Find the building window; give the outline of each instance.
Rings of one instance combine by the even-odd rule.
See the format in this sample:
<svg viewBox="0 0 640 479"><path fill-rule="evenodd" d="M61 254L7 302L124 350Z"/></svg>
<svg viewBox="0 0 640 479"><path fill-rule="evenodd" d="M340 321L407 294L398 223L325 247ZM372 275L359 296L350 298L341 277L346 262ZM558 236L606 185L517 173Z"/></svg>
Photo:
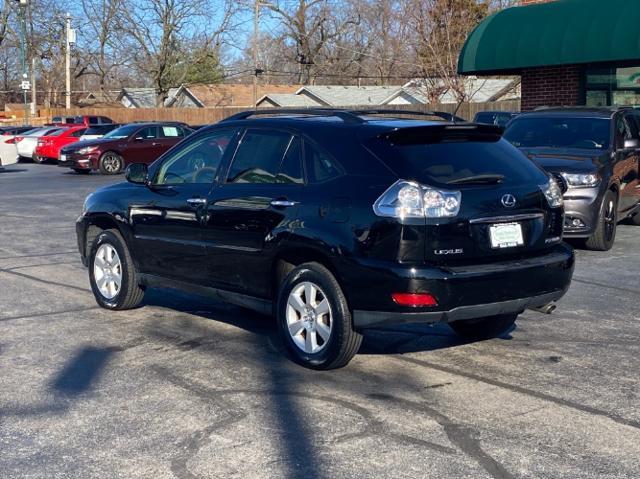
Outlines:
<svg viewBox="0 0 640 479"><path fill-rule="evenodd" d="M599 68L587 69L585 85L586 93L586 106L608 106L612 105L627 106L633 106L640 105L640 66L635 67L621 67Z"/></svg>

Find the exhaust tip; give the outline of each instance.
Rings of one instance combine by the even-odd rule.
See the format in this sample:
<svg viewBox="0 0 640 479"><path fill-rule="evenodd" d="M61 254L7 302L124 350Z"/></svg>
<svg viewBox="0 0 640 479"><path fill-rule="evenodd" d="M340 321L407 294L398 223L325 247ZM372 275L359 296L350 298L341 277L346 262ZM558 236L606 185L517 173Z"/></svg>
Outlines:
<svg viewBox="0 0 640 479"><path fill-rule="evenodd" d="M557 306L553 303L551 302L542 306L529 308L528 309L544 314L552 314L555 310Z"/></svg>

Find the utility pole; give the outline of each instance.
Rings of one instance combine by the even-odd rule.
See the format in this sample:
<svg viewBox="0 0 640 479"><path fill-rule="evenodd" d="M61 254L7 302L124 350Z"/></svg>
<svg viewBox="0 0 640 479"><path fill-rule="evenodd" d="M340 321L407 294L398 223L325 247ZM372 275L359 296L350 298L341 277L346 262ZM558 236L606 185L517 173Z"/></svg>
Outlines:
<svg viewBox="0 0 640 479"><path fill-rule="evenodd" d="M25 12L28 0L17 0L18 4L18 14L20 26L20 31L21 39L20 46L22 66L22 77L21 88L23 93L24 111L23 121L25 126L29 124L29 111L27 103L27 92L30 86L28 81L27 66L27 38Z"/></svg>
<svg viewBox="0 0 640 479"><path fill-rule="evenodd" d="M31 114L33 117L37 116L37 100L36 77L36 59L35 55L32 56L31 75L32 98L31 107Z"/></svg>
<svg viewBox="0 0 640 479"><path fill-rule="evenodd" d="M258 53L259 31L260 0L255 0L254 9L254 21L253 44L254 77L253 80L253 99L254 109L258 108L257 107L258 85L258 60L259 58Z"/></svg>
<svg viewBox="0 0 640 479"><path fill-rule="evenodd" d="M74 37L72 43L71 17L70 13L67 13L66 18L66 33L65 64L66 86L65 97L65 101L66 109L71 109L71 73L70 69L71 59L71 44L76 42ZM75 32L73 32L74 36L75 38Z"/></svg>

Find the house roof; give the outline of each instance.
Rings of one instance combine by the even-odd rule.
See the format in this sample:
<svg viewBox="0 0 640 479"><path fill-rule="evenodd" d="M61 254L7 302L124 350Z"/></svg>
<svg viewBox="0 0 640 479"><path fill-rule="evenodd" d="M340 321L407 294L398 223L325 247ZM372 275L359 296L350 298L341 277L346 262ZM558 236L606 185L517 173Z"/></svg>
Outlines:
<svg viewBox="0 0 640 479"><path fill-rule="evenodd" d="M640 22L640 2L627 0L565 0L547 3L508 8L486 18L469 36L459 56L458 71L462 74L494 74L498 72L518 72L525 68L560 65L633 60L640 58L640 43L637 32L637 26Z"/></svg>
<svg viewBox="0 0 640 479"><path fill-rule="evenodd" d="M258 106L265 106L262 104L266 103L280 107L315 107L322 106L322 104L314 100L308 96L291 93L271 93L260 98L258 102Z"/></svg>
<svg viewBox="0 0 640 479"><path fill-rule="evenodd" d="M518 87L519 89L519 79L510 78L500 79L469 77L463 79L465 85L465 89L469 97L467 101L475 103L486 102L519 98ZM454 93L450 91L446 91L445 82L440 79L436 79L428 83L420 79L416 79L409 82L403 86L403 90L423 103L429 103L427 92L429 88L440 88L445 89L444 93L440 93L438 101L441 103L457 103L457 99Z"/></svg>
<svg viewBox="0 0 640 479"><path fill-rule="evenodd" d="M237 84L194 84L192 85L183 85L177 91L174 97L177 99L181 95L187 95L191 97L195 104L201 107L252 107L254 102L253 95L253 85ZM273 94L291 94L300 89L301 85L258 85L258 98Z"/></svg>
<svg viewBox="0 0 640 479"><path fill-rule="evenodd" d="M309 96L325 106L352 106L381 105L401 89L401 86L306 86L299 89L296 93L300 95L305 95Z"/></svg>
<svg viewBox="0 0 640 479"><path fill-rule="evenodd" d="M155 108L157 99L156 90L153 88L122 88L116 99L117 102L122 102L122 99L126 96L135 108ZM167 94L167 98L165 101L165 106L173 98L178 90L178 88L170 88Z"/></svg>

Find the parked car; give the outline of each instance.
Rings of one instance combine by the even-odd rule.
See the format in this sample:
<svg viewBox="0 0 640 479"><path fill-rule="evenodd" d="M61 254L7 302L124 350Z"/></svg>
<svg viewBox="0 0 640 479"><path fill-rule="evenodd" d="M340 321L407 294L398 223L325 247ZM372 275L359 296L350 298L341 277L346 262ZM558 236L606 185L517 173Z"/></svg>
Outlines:
<svg viewBox="0 0 640 479"><path fill-rule="evenodd" d="M476 113L473 122L476 123L496 125L504 128L513 118L517 117L519 113L515 112L503 111L485 111Z"/></svg>
<svg viewBox="0 0 640 479"><path fill-rule="evenodd" d="M574 266L573 250L562 241L562 194L556 181L501 138L501 131L494 126L418 120L372 118L372 110L363 115L347 111L289 110L285 115L270 111L244 112L198 131L150 165L135 163L127 167L127 183L107 186L88 196L76 227L81 260L88 266L91 288L100 307L117 310L134 308L141 302L146 286L161 285L195 291L276 316L283 342L294 359L311 368L326 369L346 365L360 347L363 329L398 323L446 322L463 337L490 337L508 330L525 309L543 307L563 296L569 286Z"/></svg>
<svg viewBox="0 0 640 479"><path fill-rule="evenodd" d="M93 125L110 124L115 123L109 118L104 116L86 115L79 116L57 116L53 117L51 125L55 126L76 125L82 125L89 126Z"/></svg>
<svg viewBox="0 0 640 479"><path fill-rule="evenodd" d="M629 217L634 224L640 225L640 167L640 111L629 108L569 108L547 109L524 114L513 120L504 134L505 138L546 170L564 179L569 187L564 196L565 204L565 224L564 233L566 237L584 239L587 247L594 250L609 250L614 243L618 222Z"/></svg>
<svg viewBox="0 0 640 479"><path fill-rule="evenodd" d="M60 127L43 127L41 128L36 128L20 135L15 139L17 148L18 158L20 160L33 160L33 156L36 148L38 139L43 136L52 134L62 128Z"/></svg>
<svg viewBox="0 0 640 479"><path fill-rule="evenodd" d="M18 156L16 142L19 137L17 135L22 134L33 129L32 127L3 127L0 136L0 167L7 166L18 162Z"/></svg>
<svg viewBox="0 0 640 479"><path fill-rule="evenodd" d="M62 148L59 165L72 168L79 173L87 173L93 170L98 170L104 174L116 174L122 172L127 165L133 162L152 163L162 154L191 133L190 129L171 122L161 123L135 123L122 126L108 133L100 139L82 142Z"/></svg>
<svg viewBox="0 0 640 479"><path fill-rule="evenodd" d="M89 127L84 133L80 139L80 141L84 141L93 140L101 138L106 134L122 125L116 124L105 124L103 125L97 125Z"/></svg>
<svg viewBox="0 0 640 479"><path fill-rule="evenodd" d="M78 142L87 129L85 126L73 126L68 128L62 128L49 135L42 136L37 140L37 144L33 158L36 163L43 163L47 161L58 161L61 148L67 145Z"/></svg>

